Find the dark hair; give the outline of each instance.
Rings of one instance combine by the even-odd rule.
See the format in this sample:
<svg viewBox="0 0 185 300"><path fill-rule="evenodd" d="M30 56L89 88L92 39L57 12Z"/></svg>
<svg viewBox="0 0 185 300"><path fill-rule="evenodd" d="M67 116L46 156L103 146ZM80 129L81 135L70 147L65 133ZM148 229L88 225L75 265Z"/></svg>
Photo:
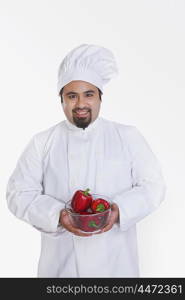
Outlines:
<svg viewBox="0 0 185 300"><path fill-rule="evenodd" d="M99 97L101 102L102 100L102 98L101 98L103 94L103 93L98 87ZM61 98L61 103L63 103L63 101L62 96L64 87L63 87L60 92L59 95Z"/></svg>

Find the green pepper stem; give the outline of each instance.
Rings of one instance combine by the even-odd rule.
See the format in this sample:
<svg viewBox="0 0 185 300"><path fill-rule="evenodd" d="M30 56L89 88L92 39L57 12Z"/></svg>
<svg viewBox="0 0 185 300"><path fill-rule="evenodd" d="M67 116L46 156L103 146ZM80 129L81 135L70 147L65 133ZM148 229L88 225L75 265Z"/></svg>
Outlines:
<svg viewBox="0 0 185 300"><path fill-rule="evenodd" d="M88 196L90 191L90 189L88 188L82 193L87 196Z"/></svg>
<svg viewBox="0 0 185 300"><path fill-rule="evenodd" d="M96 211L100 211L101 212L105 211L105 207L104 204L101 203L97 205L96 210Z"/></svg>
<svg viewBox="0 0 185 300"><path fill-rule="evenodd" d="M98 227L98 226L95 221L91 220L88 224L89 227Z"/></svg>

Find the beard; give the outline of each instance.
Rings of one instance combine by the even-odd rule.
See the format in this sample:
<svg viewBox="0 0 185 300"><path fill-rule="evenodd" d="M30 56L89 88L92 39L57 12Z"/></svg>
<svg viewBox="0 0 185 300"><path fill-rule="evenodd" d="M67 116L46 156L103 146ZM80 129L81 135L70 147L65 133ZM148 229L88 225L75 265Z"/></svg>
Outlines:
<svg viewBox="0 0 185 300"><path fill-rule="evenodd" d="M74 123L77 127L85 129L87 127L88 127L92 120L92 114L91 109L84 108L84 109L77 109L73 110L73 121ZM89 113L88 114L87 116L78 116L77 117L76 112L80 111L84 111L85 110Z"/></svg>

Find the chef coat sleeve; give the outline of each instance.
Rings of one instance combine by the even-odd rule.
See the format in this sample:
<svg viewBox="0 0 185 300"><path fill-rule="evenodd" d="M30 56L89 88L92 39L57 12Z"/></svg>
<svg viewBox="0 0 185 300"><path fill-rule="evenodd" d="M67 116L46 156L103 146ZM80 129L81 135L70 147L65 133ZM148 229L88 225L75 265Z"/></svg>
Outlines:
<svg viewBox="0 0 185 300"><path fill-rule="evenodd" d="M43 170L42 153L41 151L43 147L39 142L38 135L35 135L25 149L20 158L15 169L8 182L7 188L6 195L8 206L11 212L17 217L30 224L40 231L51 233L60 231L59 220L60 211L64 208L64 203L58 200L51 196L44 193L42 182L43 180Z"/></svg>
<svg viewBox="0 0 185 300"><path fill-rule="evenodd" d="M124 134L124 143L126 146L130 157L131 163L132 189L127 190L115 195L114 202L118 204L119 208L119 221L120 229L124 231L128 230L128 229L146 216L153 212L160 204L164 199L166 191L166 185L162 173L160 164L158 160L153 153L150 147L144 138L134 125L129 127Z"/></svg>

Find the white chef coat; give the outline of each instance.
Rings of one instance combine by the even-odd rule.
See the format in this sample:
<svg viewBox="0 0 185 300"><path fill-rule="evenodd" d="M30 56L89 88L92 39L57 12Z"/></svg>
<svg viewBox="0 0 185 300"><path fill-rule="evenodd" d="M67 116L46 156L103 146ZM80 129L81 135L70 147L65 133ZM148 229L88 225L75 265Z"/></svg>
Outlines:
<svg viewBox="0 0 185 300"><path fill-rule="evenodd" d="M121 124L99 117L84 130L65 120L46 130L34 135L22 154L12 175L9 180L7 188L7 195L8 207L14 215L32 225L41 232L41 251L38 268L38 277L61 277L65 278L78 277L139 277L136 223L156 209L164 198L166 189L160 165L144 138L135 126ZM112 229L101 234L95 234L89 237L76 236L58 225L60 212L64 207L66 202L70 200L75 191L79 189L84 190L89 187L91 192L109 196L119 207L119 220Z"/></svg>

